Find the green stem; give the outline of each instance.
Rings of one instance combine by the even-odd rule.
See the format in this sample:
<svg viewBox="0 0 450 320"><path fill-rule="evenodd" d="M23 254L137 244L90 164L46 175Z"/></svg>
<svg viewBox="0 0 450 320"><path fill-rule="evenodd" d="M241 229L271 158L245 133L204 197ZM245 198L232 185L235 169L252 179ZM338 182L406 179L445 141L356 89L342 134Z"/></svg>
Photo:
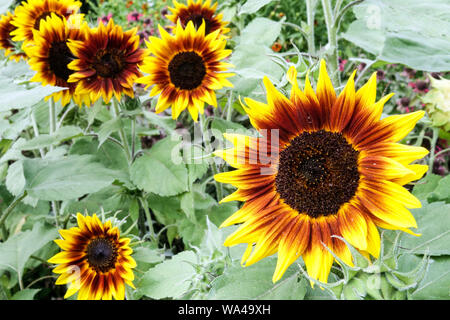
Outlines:
<svg viewBox="0 0 450 320"><path fill-rule="evenodd" d="M38 137L39 135L39 131L36 120L35 115L33 110L31 113L31 117L32 125L35 137ZM45 153L44 149L40 148L39 149L39 150L41 158L44 158L45 154Z"/></svg>
<svg viewBox="0 0 450 320"><path fill-rule="evenodd" d="M152 239L156 241L156 237L155 232L153 226L153 221L150 214L148 204L145 198L141 196L140 201L142 206L144 210L145 214L149 227L150 234Z"/></svg>
<svg viewBox="0 0 450 320"><path fill-rule="evenodd" d="M0 227L1 225L3 235L2 236L3 240L6 240L7 233L6 231L5 224L4 226L6 220L9 215L13 210L20 202L22 200L27 196L27 192L25 190L22 195L15 198L11 204L5 210L0 218Z"/></svg>
<svg viewBox="0 0 450 320"><path fill-rule="evenodd" d="M434 161L436 156L435 151L438 138L439 134L439 128L432 128L433 132L431 144L430 153L429 166L428 170L427 175L433 172Z"/></svg>
<svg viewBox="0 0 450 320"><path fill-rule="evenodd" d="M55 103L53 98L50 98L49 103L49 133L50 135L54 133L56 131L57 121L56 112L56 108ZM53 149L53 145L50 145L50 151L54 150Z"/></svg>
<svg viewBox="0 0 450 320"><path fill-rule="evenodd" d="M206 119L204 114L200 114L200 126L202 134L204 139L205 145L205 150L206 154L210 154L212 151L208 129L208 119ZM223 197L223 191L222 184L215 180L214 179L215 183L217 200L220 201ZM219 172L218 168L213 158L209 159L208 159L212 171L214 176L215 175L219 173Z"/></svg>
<svg viewBox="0 0 450 320"><path fill-rule="evenodd" d="M331 4L331 0L322 0L322 4L328 36L328 41L330 53L328 54L329 58L328 61L328 65L330 69L331 77L332 81L335 86L340 86L340 79L338 73L338 57L337 34L337 30L335 26L332 11Z"/></svg>
<svg viewBox="0 0 450 320"><path fill-rule="evenodd" d="M49 134L52 135L56 130L57 126L57 122L56 107L55 102L53 98L50 98L49 103ZM55 214L56 227L60 228L59 227L59 221L58 223L60 213L59 212L59 204L55 201L51 201L52 207ZM53 145L51 145L50 144L49 151L53 151Z"/></svg>
<svg viewBox="0 0 450 320"><path fill-rule="evenodd" d="M233 106L232 107L233 101L233 92L231 89L229 92L228 102L227 113L226 119L227 121L231 121L232 120Z"/></svg>
<svg viewBox="0 0 450 320"><path fill-rule="evenodd" d="M314 18L315 12L316 0L306 0L307 21L307 22L309 29L307 34L308 52L311 55L315 55L315 51L314 30Z"/></svg>
<svg viewBox="0 0 450 320"><path fill-rule="evenodd" d="M42 277L41 277L33 281L24 288L27 289L28 289L38 282L42 280L43 280L51 278L56 278L56 276L54 275L47 275Z"/></svg>
<svg viewBox="0 0 450 320"><path fill-rule="evenodd" d="M434 155L435 158L441 155L442 154L447 153L445 152L450 152L450 148L445 148L447 149L444 149L438 152Z"/></svg>
<svg viewBox="0 0 450 320"><path fill-rule="evenodd" d="M118 102L115 98L113 98L112 103L114 116L119 119L120 123L119 130L119 134L122 144L128 163L131 164L132 158L130 149L126 136L123 126L123 123L120 117L120 111L119 107Z"/></svg>
<svg viewBox="0 0 450 320"><path fill-rule="evenodd" d="M343 9L339 11L339 9L335 8L335 12L338 12L335 14L336 18L334 23L334 27L336 28L337 31L339 29L339 25L341 20L346 12L352 7L363 2L365 0L356 0L346 5Z"/></svg>

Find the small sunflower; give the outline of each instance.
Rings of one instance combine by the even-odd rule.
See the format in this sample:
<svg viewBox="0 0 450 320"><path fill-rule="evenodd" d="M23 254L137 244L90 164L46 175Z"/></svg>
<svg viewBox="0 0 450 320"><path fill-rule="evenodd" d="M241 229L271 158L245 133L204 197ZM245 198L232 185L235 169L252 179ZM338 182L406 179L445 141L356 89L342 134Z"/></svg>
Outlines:
<svg viewBox="0 0 450 320"><path fill-rule="evenodd" d="M232 87L232 85L226 78L234 74L223 72L233 65L220 61L231 54L231 50L225 50L226 41L218 36L218 30L205 36L205 24L203 23L197 31L194 27L193 21L188 23L184 30L178 21L175 35L171 35L159 25L159 29L162 39L155 37L150 37L147 46L153 55L146 58L140 70L148 74L136 81L149 86L154 85L149 96L160 94L156 107L156 112L159 113L172 106L172 115L175 120L186 107L193 118L197 122L199 112L204 114L204 102L217 107L215 91L225 86Z"/></svg>
<svg viewBox="0 0 450 320"><path fill-rule="evenodd" d="M81 2L73 0L30 0L24 1L17 7L15 11L15 17L12 24L18 28L11 33L14 41L24 41L24 47L33 41L33 30L39 30L41 20L42 20L54 13L60 17L68 18L69 16L78 12L81 6Z"/></svg>
<svg viewBox="0 0 450 320"><path fill-rule="evenodd" d="M75 91L77 84L73 82L69 83L68 80L73 71L68 68L68 64L75 58L67 46L69 40L75 40L84 41L85 37L83 30L82 15L72 15L68 20L53 13L40 23L41 25L39 30L33 30L34 38L33 44L23 48L29 57L29 64L31 69L37 72L31 81L40 82L44 85L48 85L68 88L68 89L57 92L47 97L47 100L52 97L55 101L61 100L61 104L64 106L68 104L72 98L79 106L83 101L86 105L90 105L88 94L76 94ZM78 24L74 23L78 20Z"/></svg>
<svg viewBox="0 0 450 320"><path fill-rule="evenodd" d="M117 300L123 300L125 296L125 283L134 288L133 282L134 276L132 269L136 266L136 262L131 256L132 250L129 246L130 238L120 238L120 233L117 227L112 227L111 222L102 223L94 213L92 217L77 213L78 227L73 227L67 230L59 230L63 239L54 240L63 251L57 254L47 261L51 263L58 264L52 272L61 274L56 281L57 285L70 284L64 298L68 298L78 291L78 300L109 300L113 297Z"/></svg>
<svg viewBox="0 0 450 320"><path fill-rule="evenodd" d="M146 54L146 50L139 48L140 41L139 37L136 33L136 28L124 32L121 26L115 25L111 18L106 27L102 22L97 28L87 30L85 41L77 41L73 40L69 41L68 46L76 58L67 66L74 71L70 76L68 82L78 82L76 93L81 94L89 94L93 103L103 96L104 103L109 103L113 95L120 101L122 93L124 93L131 97L134 97L133 85L136 79L142 75L137 66L142 63Z"/></svg>
<svg viewBox="0 0 450 320"><path fill-rule="evenodd" d="M219 30L222 35L227 33L231 30L225 26L229 23L222 21L223 17L222 13L216 14L217 2L211 6L211 0L207 0L203 4L203 0L193 1L195 0L188 0L187 5L179 3L175 0L172 1L175 8L168 8L172 13L172 15L165 15L169 20L176 24L179 20L183 28L187 26L189 21L192 21L196 29L198 29L204 21L205 23L205 35Z"/></svg>
<svg viewBox="0 0 450 320"><path fill-rule="evenodd" d="M245 201L244 206L225 221L221 227L242 223L238 229L225 240L225 247L247 242L248 246L241 262L247 266L278 252L277 266L272 281L277 282L293 262L302 255L309 277L326 283L334 258L331 252L348 265L353 266L353 259L349 249L343 239L356 248L368 258L380 256L380 238L377 227L404 231L414 234L408 228L417 227L415 219L406 208L420 208L421 202L401 186L422 177L428 166L410 163L427 155L428 149L396 143L411 131L424 112L420 111L405 115L393 115L380 120L384 105L393 94L387 95L376 102L376 73L360 90L354 91L354 72L337 98L322 60L316 94L313 90L307 75L304 91L300 90L297 81L297 72L293 66L288 72L288 79L292 86L290 99L281 94L268 79L264 78L268 104L247 99L245 108L252 124L262 135L258 138L235 134L225 135L236 147L215 152L237 170L218 174L214 177L218 182L229 183L239 189L221 201Z"/></svg>
<svg viewBox="0 0 450 320"><path fill-rule="evenodd" d="M10 12L8 12L4 15L0 16L0 50L3 49L5 57L8 57L12 60L19 61L21 58L26 59L26 55L23 53L16 53L16 47L11 37L11 32L17 28L10 23L14 19L14 15Z"/></svg>

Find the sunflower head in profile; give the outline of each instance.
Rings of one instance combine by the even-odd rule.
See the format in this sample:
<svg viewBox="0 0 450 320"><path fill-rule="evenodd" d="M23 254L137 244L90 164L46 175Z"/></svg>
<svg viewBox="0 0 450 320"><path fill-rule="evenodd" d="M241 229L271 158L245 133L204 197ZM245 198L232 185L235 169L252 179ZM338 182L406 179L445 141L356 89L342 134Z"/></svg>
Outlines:
<svg viewBox="0 0 450 320"><path fill-rule="evenodd" d="M228 33L231 29L226 28L227 22L222 21L223 15L220 13L216 14L217 2L211 5L211 0L207 0L203 4L203 0L188 0L187 5L179 3L175 0L172 1L175 8L168 7L172 14L166 16L169 20L176 24L179 20L183 28L185 28L191 20L197 30L204 21L205 25L205 34L208 34L217 30L220 30L221 35Z"/></svg>
<svg viewBox="0 0 450 320"><path fill-rule="evenodd" d="M29 0L21 2L23 3L15 9L15 17L11 23L17 28L11 33L13 41L24 41L23 45L24 47L33 42L33 37L34 35L33 30L39 30L41 20L44 20L53 13L61 18L63 17L68 18L69 16L78 12L81 6L81 2L73 0Z"/></svg>
<svg viewBox="0 0 450 320"><path fill-rule="evenodd" d="M113 95L120 101L123 92L130 97L134 97L133 85L136 79L142 75L137 67L142 62L147 53L146 50L139 48L139 37L136 33L136 28L124 32L121 26L115 24L111 18L106 26L102 23L99 23L98 27L93 29L86 28L86 37L85 41L70 40L68 45L75 58L69 65L69 69L74 71L70 76L68 82L73 82L78 83L76 92L79 94L89 94L92 102L97 101L101 96L106 103L109 103Z"/></svg>
<svg viewBox="0 0 450 320"><path fill-rule="evenodd" d="M29 58L29 64L31 69L37 72L31 81L40 82L44 85L63 87L68 89L54 93L45 99L53 98L55 102L61 100L61 104L64 106L68 104L72 98L76 104L80 105L84 102L86 105L90 105L88 94L75 94L76 83L69 83L68 80L73 71L68 68L68 64L75 58L68 47L68 40L75 40L84 41L85 34L81 15L72 15L68 20L53 13L45 19L41 20L39 30L33 30L34 38L34 42L28 46L24 47L25 52Z"/></svg>
<svg viewBox="0 0 450 320"><path fill-rule="evenodd" d="M221 201L245 201L244 206L223 223L221 227L241 223L240 227L225 240L226 247L246 242L248 246L241 262L247 266L278 252L277 266L272 281L278 281L293 262L302 256L310 278L326 283L335 256L348 265L353 266L353 258L346 242L353 246L369 259L371 255L378 258L380 251L380 238L377 227L412 232L408 228L417 227L415 219L407 208L418 208L422 204L402 186L420 178L427 170L427 165L411 164L428 153L427 149L398 143L411 131L424 112L420 111L404 115L393 115L380 120L384 105L392 95L388 95L376 102L376 73L371 77L365 85L355 92L353 73L342 92L337 97L329 78L323 60L315 93L307 76L304 91L300 89L297 82L297 72L293 66L288 72L288 79L292 86L290 98L284 97L266 77L264 82L267 93L267 104L247 99L245 109L253 126L261 133L260 138L228 133L225 137L234 144L234 148L215 152L237 170L216 174L215 179L220 182L229 183L239 189Z"/></svg>
<svg viewBox="0 0 450 320"><path fill-rule="evenodd" d="M193 22L189 22L184 30L178 21L175 35L171 35L159 25L159 30L162 38L150 37L147 46L153 55L146 58L140 70L149 75L140 78L137 82L147 85L146 88L153 85L150 96L160 95L156 107L156 112L159 113L172 106L172 115L175 120L186 107L194 120L197 121L199 111L202 115L204 111L204 102L217 107L215 91L225 86L232 87L232 85L226 78L234 74L224 72L233 65L220 61L231 54L231 50L225 50L226 41L218 35L219 30L205 36L205 24L203 23L197 31L195 28Z"/></svg>
<svg viewBox="0 0 450 320"><path fill-rule="evenodd" d="M51 263L58 264L52 272L61 274L55 282L59 285L70 284L64 298L67 298L78 292L78 300L109 300L113 297L118 300L123 300L125 296L125 283L134 288L133 282L134 276L132 269L136 266L136 262L131 256L132 250L129 246L130 238L120 238L120 233L117 227L112 226L111 221L101 222L95 214L91 217L77 213L78 226L59 231L63 239L54 240L63 251L57 254L47 261Z"/></svg>
<svg viewBox="0 0 450 320"><path fill-rule="evenodd" d="M26 55L20 52L16 52L16 46L11 36L11 32L17 28L10 23L14 19L14 15L10 12L8 12L4 15L0 15L0 50L4 50L5 57L9 57L10 60L15 60L17 63L21 58L25 60L26 59Z"/></svg>

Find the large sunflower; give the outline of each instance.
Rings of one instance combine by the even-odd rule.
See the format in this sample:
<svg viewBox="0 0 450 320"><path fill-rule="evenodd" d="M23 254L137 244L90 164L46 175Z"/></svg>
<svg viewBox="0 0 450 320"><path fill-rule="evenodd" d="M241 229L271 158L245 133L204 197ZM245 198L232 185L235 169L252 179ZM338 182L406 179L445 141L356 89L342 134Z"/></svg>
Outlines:
<svg viewBox="0 0 450 320"><path fill-rule="evenodd" d="M14 18L14 14L8 12L4 15L0 16L0 50L3 49L5 57L8 57L12 60L19 61L21 58L26 59L26 55L23 53L16 53L16 47L11 37L11 32L17 28L10 23Z"/></svg>
<svg viewBox="0 0 450 320"><path fill-rule="evenodd" d="M54 13L60 17L68 18L69 16L78 12L81 6L81 2L73 0L29 0L27 1L23 1L20 6L17 7L15 11L15 17L12 24L18 28L11 33L14 41L24 41L24 47L33 41L33 30L39 30L41 20L42 20Z"/></svg>
<svg viewBox="0 0 450 320"><path fill-rule="evenodd" d="M165 15L169 20L176 24L179 20L184 28L186 27L189 21L192 21L196 29L200 27L203 21L205 22L205 33L208 34L217 30L220 30L221 35L228 33L230 29L225 27L229 22L222 21L223 17L222 13L216 14L217 2L211 6L211 0L206 0L203 4L203 0L193 1L195 0L188 0L187 5L179 3L175 0L172 1L175 8L167 8L173 13L170 15Z"/></svg>
<svg viewBox="0 0 450 320"><path fill-rule="evenodd" d="M73 71L68 68L68 64L75 58L67 46L69 40L75 40L84 41L85 35L83 23L81 21L81 15L72 15L67 22L65 17L60 17L53 13L40 23L41 25L39 31L34 30L34 41L32 45L24 47L24 49L29 58L29 64L31 69L37 72L31 81L40 82L44 85L49 85L69 88L68 89L57 92L47 97L48 100L51 96L56 101L60 100L63 106L67 105L73 97L76 104L81 105L82 102L89 106L89 94L76 94L75 91L77 84L73 82L69 83L68 80Z"/></svg>
<svg viewBox="0 0 450 320"><path fill-rule="evenodd" d="M237 191L221 201L246 201L243 207L225 221L221 227L243 223L225 242L226 247L246 242L248 246L241 262L248 266L278 251L278 261L273 277L274 282L279 280L290 265L302 255L309 277L326 283L334 258L333 254L348 265L353 266L352 254L343 239L367 256L379 257L380 239L377 227L411 232L408 228L417 226L414 218L406 208L418 208L422 204L402 186L423 176L428 166L410 163L425 156L428 152L425 148L404 145L397 143L411 131L424 112L420 111L405 115L393 115L380 120L384 105L392 95L387 95L376 102L376 74L372 76L366 84L355 93L354 72L337 98L322 60L316 94L313 90L307 75L304 92L300 90L297 83L297 73L294 67L289 70L288 79L292 86L290 100L281 94L268 79L264 79L268 104L245 98L245 108L252 124L262 135L258 138L232 134L225 135L236 147L215 153L238 170L217 174L215 180L238 187Z"/></svg>
<svg viewBox="0 0 450 320"><path fill-rule="evenodd" d="M109 102L114 94L116 98L120 101L123 92L132 98L134 96L133 85L136 79L142 75L137 67L143 60L146 54L146 50L139 48L139 37L136 33L136 28L124 32L121 26L115 25L111 18L106 27L102 22L97 28L87 30L85 41L70 41L68 45L76 59L69 64L69 69L76 71L70 75L68 82L78 82L77 91L78 94L89 94L93 103L102 96L105 103Z"/></svg>
<svg viewBox="0 0 450 320"><path fill-rule="evenodd" d="M141 68L142 71L149 74L136 81L150 86L154 85L149 96L160 95L156 107L156 112L159 113L172 106L172 115L175 120L186 107L193 118L197 122L199 111L202 115L204 111L204 102L217 107L216 96L214 90L220 89L225 86L232 87L232 85L226 78L234 74L224 72L232 65L219 61L230 55L231 51L225 49L226 41L218 36L218 30L205 36L205 24L203 23L197 31L191 21L184 30L178 21L175 35L171 35L159 25L159 29L162 39L150 37L147 45L153 55L146 58Z"/></svg>
<svg viewBox="0 0 450 320"><path fill-rule="evenodd" d="M134 276L132 269L136 266L136 262L131 256L132 250L129 246L130 238L120 238L120 233L117 227L112 227L111 220L103 224L95 214L91 217L82 215L78 212L77 217L78 227L74 227L67 230L59 230L63 239L54 240L63 251L55 255L47 261L59 265L52 271L61 274L55 283L61 285L71 283L64 298L68 298L78 291L78 300L109 299L113 297L118 300L123 300L125 296L125 283L134 288L133 282Z"/></svg>

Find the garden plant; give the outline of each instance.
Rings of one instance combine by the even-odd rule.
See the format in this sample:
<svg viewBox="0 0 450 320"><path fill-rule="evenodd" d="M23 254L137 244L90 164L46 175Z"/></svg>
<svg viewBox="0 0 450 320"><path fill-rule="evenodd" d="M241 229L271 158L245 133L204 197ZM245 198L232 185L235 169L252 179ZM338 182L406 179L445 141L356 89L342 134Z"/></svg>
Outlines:
<svg viewBox="0 0 450 320"><path fill-rule="evenodd" d="M86 0L0 0L0 300L181 300L441 300L450 299L450 4L447 0Z"/></svg>

